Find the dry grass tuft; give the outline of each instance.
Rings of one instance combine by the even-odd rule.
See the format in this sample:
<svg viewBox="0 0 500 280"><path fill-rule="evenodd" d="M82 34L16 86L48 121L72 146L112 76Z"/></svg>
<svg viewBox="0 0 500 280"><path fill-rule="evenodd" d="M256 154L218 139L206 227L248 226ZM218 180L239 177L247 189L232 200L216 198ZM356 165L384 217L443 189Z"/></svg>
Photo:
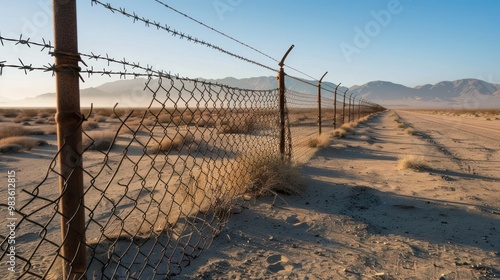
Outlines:
<svg viewBox="0 0 500 280"><path fill-rule="evenodd" d="M114 143L115 134L116 133L112 132L90 131L92 132L87 132L83 137L83 149L86 150L91 150L106 151L110 149Z"/></svg>
<svg viewBox="0 0 500 280"><path fill-rule="evenodd" d="M344 138L347 133L347 131L342 128L338 128L334 130L331 133L332 136L336 138Z"/></svg>
<svg viewBox="0 0 500 280"><path fill-rule="evenodd" d="M349 133L353 133L355 128L357 124L352 122L348 123L346 123L342 124L340 128L344 130L345 132Z"/></svg>
<svg viewBox="0 0 500 280"><path fill-rule="evenodd" d="M244 176L242 178L241 183L245 185L245 194L255 197L276 194L276 193L288 195L300 194L305 191L305 186L303 183L302 177L297 167L287 161L282 161L278 155L272 155L265 158L258 157L256 154L250 154L239 158L237 166L240 167L239 170Z"/></svg>
<svg viewBox="0 0 500 280"><path fill-rule="evenodd" d="M418 171L422 170L429 169L429 167L427 163L423 157L421 157L413 155L408 155L403 157L398 160L398 166L399 170L410 169Z"/></svg>
<svg viewBox="0 0 500 280"><path fill-rule="evenodd" d="M16 118L18 116L19 112L19 110L17 109L0 109L0 113L6 118Z"/></svg>
<svg viewBox="0 0 500 280"><path fill-rule="evenodd" d="M407 134L410 135L416 135L417 133L417 132L414 128L408 127L403 131Z"/></svg>
<svg viewBox="0 0 500 280"><path fill-rule="evenodd" d="M251 134L255 130L256 124L256 120L253 116L247 115L245 116L234 116L230 118L227 118L221 121L219 125L218 132L222 134Z"/></svg>
<svg viewBox="0 0 500 280"><path fill-rule="evenodd" d="M173 138L165 137L159 144L155 145L153 145L152 150L155 154L156 153L160 151L167 153L175 149L175 150L179 151L193 143L195 139L194 135L190 132L188 131L184 133L183 134L179 133L174 136Z"/></svg>
<svg viewBox="0 0 500 280"><path fill-rule="evenodd" d="M324 133L317 137L311 138L306 141L306 145L311 148L323 148L327 147L330 143L330 136L327 134Z"/></svg>
<svg viewBox="0 0 500 280"><path fill-rule="evenodd" d="M0 139L17 136L38 135L42 135L45 133L41 130L32 129L28 129L20 125L7 125L5 126L0 126Z"/></svg>
<svg viewBox="0 0 500 280"><path fill-rule="evenodd" d="M52 135L57 134L57 127L56 125L53 125L49 126L45 126L41 127L41 131L42 131L44 135Z"/></svg>
<svg viewBox="0 0 500 280"><path fill-rule="evenodd" d="M88 131L93 130L99 128L99 124L95 121L85 121L84 123L83 121L82 128L84 131Z"/></svg>
<svg viewBox="0 0 500 280"><path fill-rule="evenodd" d="M34 138L23 136L15 136L11 137L8 137L0 140L0 153L8 153L17 152L21 150L30 150L37 146L44 146L49 144L46 141Z"/></svg>
<svg viewBox="0 0 500 280"><path fill-rule="evenodd" d="M398 122L397 127L403 129L407 128L407 124L403 122Z"/></svg>
<svg viewBox="0 0 500 280"><path fill-rule="evenodd" d="M195 122L197 126L202 127L215 127L216 125L216 119L214 118L210 115L205 114L200 116L195 117L194 123Z"/></svg>
<svg viewBox="0 0 500 280"><path fill-rule="evenodd" d="M224 207L230 208L236 199L240 198L249 199L262 196L282 194L289 195L304 193L305 189L301 175L297 167L288 162L283 162L278 155L260 156L264 153L241 154L238 158L225 163L219 162L212 162L202 168L193 172L192 180L187 195L192 198L192 203L198 207L203 213L213 206Z"/></svg>
<svg viewBox="0 0 500 280"><path fill-rule="evenodd" d="M99 115L95 116L93 119L94 121L99 123L106 122L108 118L107 116Z"/></svg>

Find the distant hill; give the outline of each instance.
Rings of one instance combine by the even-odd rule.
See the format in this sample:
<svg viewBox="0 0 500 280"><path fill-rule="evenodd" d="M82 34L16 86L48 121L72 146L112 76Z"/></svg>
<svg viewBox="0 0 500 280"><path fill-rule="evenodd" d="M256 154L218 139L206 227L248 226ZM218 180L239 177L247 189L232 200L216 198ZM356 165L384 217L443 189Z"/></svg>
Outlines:
<svg viewBox="0 0 500 280"><path fill-rule="evenodd" d="M500 85L491 83L476 79L463 79L455 81L446 81L440 82L434 85L428 84L419 86L412 88L384 81L375 81L359 86L354 86L350 88L350 92L357 96L361 96L367 99L385 106L398 106L402 105L411 106L440 107L456 107L460 106L464 108L489 107L496 107L500 106Z"/></svg>
<svg viewBox="0 0 500 280"><path fill-rule="evenodd" d="M386 81L374 81L358 86L352 86L347 90L354 95L388 107L392 106L403 107L463 107L467 108L488 107L500 107L500 85L491 83L476 79L463 79L455 81L443 81L434 85L430 84L423 85L412 88ZM122 107L143 107L148 106L153 98L153 90L158 100L163 100L167 95L167 90L172 86L178 89L184 89L183 98L178 102L185 103L193 91L197 100L200 98L201 92L194 90L194 82L174 80L173 84L164 81L160 87L158 79L151 80L147 87L152 90L145 90L147 79L142 78L109 82L93 88L81 89L81 106L88 107L91 103L97 107L110 107L117 103ZM259 77L239 79L230 77L222 79L212 79L207 81L238 88L259 90L264 89L274 89L278 87L278 82L275 76ZM20 101L3 101L0 105L19 106L55 107L55 93L47 93ZM316 85L317 81L307 81L311 84L301 82L287 77L285 81L287 88L310 96L314 101L317 93ZM322 82L323 96L331 98L336 84L328 82ZM340 86L339 93L345 92L348 88ZM189 105L195 105L193 100L189 100ZM178 96L169 96L175 100ZM173 106L173 103L167 104L165 106ZM155 105L161 105L157 101Z"/></svg>

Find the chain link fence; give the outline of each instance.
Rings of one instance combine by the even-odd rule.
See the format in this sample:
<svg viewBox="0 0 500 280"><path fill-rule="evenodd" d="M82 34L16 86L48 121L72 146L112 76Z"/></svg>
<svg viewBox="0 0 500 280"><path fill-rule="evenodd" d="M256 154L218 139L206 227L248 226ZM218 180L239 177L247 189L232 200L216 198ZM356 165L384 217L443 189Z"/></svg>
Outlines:
<svg viewBox="0 0 500 280"><path fill-rule="evenodd" d="M8 276L17 279L62 279L63 271L73 279L167 279L180 274L183 268L207 248L224 227L235 204L262 194L269 166L286 163L301 164L307 162L316 150L309 141L318 136L319 118L326 133L335 127L334 109L344 120L346 103L325 96L318 100L315 95L289 89L251 90L175 76L134 63L94 54L72 54L56 52L50 42L37 43L24 38L15 39L0 36L0 41L27 47L34 46L54 56L64 55L80 61L87 69L67 68L48 63L42 66L34 66L19 59L15 62L0 61L0 76L5 69L23 71L27 74L34 71L54 74L63 71L82 79L96 75L143 78L144 82L140 89L134 88L127 107L116 105L113 109L91 108L82 112L59 112L53 116L54 123L73 123L67 135L58 135L58 150L47 156L49 164L43 179L30 186L26 184L17 187L14 205L10 202L7 191L0 194L0 216L16 219L0 229L1 263L14 262L15 271ZM69 206L76 211L74 215L67 215L65 200L69 196L76 205ZM77 147L59 139L77 139L83 136ZM364 103L365 113L375 108L369 104ZM105 67L97 67L93 67L93 62L103 62ZM83 181L83 189L79 190L74 182ZM82 257L69 255L65 250L78 253ZM71 172L61 173L59 166L63 166ZM77 212L85 214L80 224ZM322 114L317 108L321 100Z"/></svg>
<svg viewBox="0 0 500 280"><path fill-rule="evenodd" d="M82 240L87 256L87 277L98 279L150 279L175 275L204 249L208 247L215 236L220 233L236 200L254 195L255 175L263 165L280 159L279 144L278 95L277 90L256 91L178 79L155 78L147 81L144 91L151 96L150 106L144 109L122 110L116 107L112 110L95 109L82 124L83 129L83 165L75 164L75 168L84 168L84 193L80 200L86 214L85 229L86 238ZM20 244L16 249L18 278L58 279L61 274L60 194L56 186L60 176L56 168L58 162L54 158L42 183L33 189L19 193L17 214L16 241ZM2 227L2 262L8 260L9 232ZM2 205L0 216L7 216L7 205ZM64 185L63 193L71 191L71 185Z"/></svg>

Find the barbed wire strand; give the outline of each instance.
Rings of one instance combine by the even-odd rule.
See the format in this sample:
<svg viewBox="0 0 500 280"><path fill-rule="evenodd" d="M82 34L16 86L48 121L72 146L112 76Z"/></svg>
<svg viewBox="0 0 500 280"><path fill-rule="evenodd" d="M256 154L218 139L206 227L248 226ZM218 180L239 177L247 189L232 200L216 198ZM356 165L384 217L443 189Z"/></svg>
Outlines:
<svg viewBox="0 0 500 280"><path fill-rule="evenodd" d="M163 25L158 22L147 19L138 15L134 11L132 14L127 12L124 8L116 8L112 6L108 3L105 4L98 0L91 0L92 5L97 4L109 10L114 13L116 12L130 18L133 18L134 23L139 21L144 23L146 27L154 26L159 30L163 30L173 35L174 37L179 36L180 39L185 39L192 42L200 44L239 59L272 71L277 72L278 70L271 67L242 56L229 51L223 48L211 43L198 39L197 38L182 32L176 30L171 28L167 25Z"/></svg>
<svg viewBox="0 0 500 280"><path fill-rule="evenodd" d="M170 6L163 2L158 0L154 0L154 1L179 14L203 26L225 37L246 47L274 61L279 63L279 61L278 60L263 52L239 40L235 38L204 23L180 11Z"/></svg>

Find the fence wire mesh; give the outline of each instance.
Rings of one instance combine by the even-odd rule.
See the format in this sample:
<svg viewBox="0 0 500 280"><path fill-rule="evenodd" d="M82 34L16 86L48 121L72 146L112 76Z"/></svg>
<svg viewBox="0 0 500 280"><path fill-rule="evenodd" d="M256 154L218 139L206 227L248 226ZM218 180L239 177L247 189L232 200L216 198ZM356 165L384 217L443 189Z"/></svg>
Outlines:
<svg viewBox="0 0 500 280"><path fill-rule="evenodd" d="M16 268L16 279L62 279L63 251L67 238L77 230L70 226L67 231L61 233L61 223L71 223L76 217L63 215L61 199L73 191L74 186L70 183L79 169L83 174L84 190L77 198L79 208L85 211L84 233L79 232L81 250L85 250L86 264L80 278L97 279L161 279L180 274L183 268L207 248L224 227L235 203L257 196L261 191L266 167L285 158L290 159L295 164L305 163L316 152L309 140L318 136L318 101L316 95L286 89L285 95L285 130L281 126L278 89L264 90L242 89L195 79L181 78L134 63L101 55L75 54L86 67L74 75L86 74L85 79L97 76L126 78L135 77L134 81L142 81L142 86L130 88L130 96L117 98L125 103L124 107L85 109L82 114L77 112L56 116L54 109L40 112L25 120L14 111L5 113L4 117L30 124L36 115L46 114L48 125L55 125L59 118L71 119L79 124L73 134L82 133L81 154L62 142L58 149L43 155L50 163L41 182L24 182L18 188L15 207L9 207L6 191L0 194L0 215L4 217L16 216L15 226L0 228L1 262L9 262L14 231ZM46 72L53 75L59 69L54 65L34 66L20 60L16 62L0 61L0 74L5 75L5 69L29 72ZM334 100L326 94L321 99L321 121L326 133L333 127L333 114ZM30 48L34 46L53 54L50 42L37 43L24 38L14 39L0 36L2 47L7 42ZM346 113L343 102L337 98L337 125ZM58 170L61 164L71 167L73 171L64 177ZM285 155L281 154L281 131L285 131ZM78 260L65 258L65 263L72 267ZM365 113L374 108L365 104L359 107ZM62 159L58 156L62 150L71 156Z"/></svg>
<svg viewBox="0 0 500 280"><path fill-rule="evenodd" d="M75 163L75 168L83 168L85 188L81 203L87 217L85 227L86 240L81 240L87 252L87 272L97 279L150 279L175 275L204 249L208 247L227 221L231 207L237 199L253 193L256 183L253 177L267 162L279 159L279 128L277 90L258 91L238 89L220 85L176 79L157 78L147 80L144 89L151 97L150 105L147 109L124 110L117 108L113 110L95 109L87 120L81 122L83 129L83 167ZM60 275L60 225L61 213L59 205L61 196L56 186L60 176L56 168L58 163L54 158L43 182L31 190L19 194L17 215L22 218L17 222L16 234L23 243L16 251L21 278L57 279ZM7 260L8 230L1 228L2 261ZM6 215L6 207L2 207L0 215ZM65 184L64 192L72 187Z"/></svg>

